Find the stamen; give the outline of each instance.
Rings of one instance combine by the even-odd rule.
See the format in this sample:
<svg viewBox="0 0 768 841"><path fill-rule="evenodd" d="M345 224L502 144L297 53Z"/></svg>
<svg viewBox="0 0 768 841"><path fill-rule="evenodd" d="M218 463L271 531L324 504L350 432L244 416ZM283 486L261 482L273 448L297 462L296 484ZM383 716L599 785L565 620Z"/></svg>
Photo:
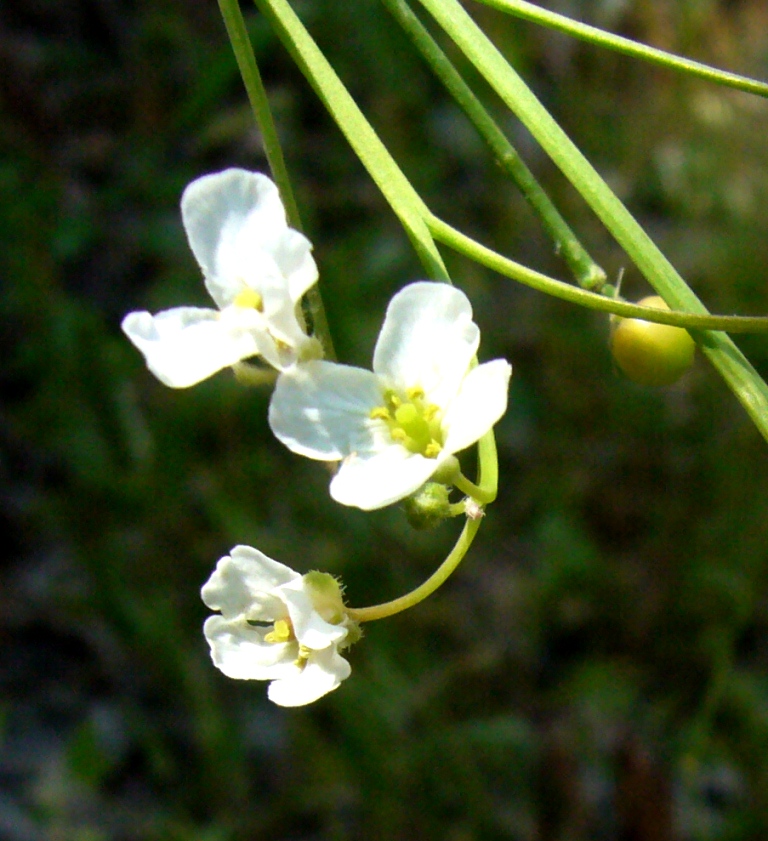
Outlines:
<svg viewBox="0 0 768 841"><path fill-rule="evenodd" d="M402 403L402 401L398 395L392 390L389 390L384 393L384 397L385 403L391 411L396 410Z"/></svg>
<svg viewBox="0 0 768 841"><path fill-rule="evenodd" d="M300 645L297 659L294 661L294 665L302 669L307 665L307 662L312 651L304 645Z"/></svg>
<svg viewBox="0 0 768 841"><path fill-rule="evenodd" d="M386 421L393 441L403 446L411 453L423 455L428 458L436 458L442 451L442 430L440 424L441 411L439 406L425 401L425 392L420 386L408 388L402 397L390 388L383 393L384 406L378 406L371 410L369 417Z"/></svg>
<svg viewBox="0 0 768 841"><path fill-rule="evenodd" d="M277 619L274 624L273 630L269 633L265 635L264 640L271 643L283 643L291 641L295 638L291 624L289 620L281 619Z"/></svg>

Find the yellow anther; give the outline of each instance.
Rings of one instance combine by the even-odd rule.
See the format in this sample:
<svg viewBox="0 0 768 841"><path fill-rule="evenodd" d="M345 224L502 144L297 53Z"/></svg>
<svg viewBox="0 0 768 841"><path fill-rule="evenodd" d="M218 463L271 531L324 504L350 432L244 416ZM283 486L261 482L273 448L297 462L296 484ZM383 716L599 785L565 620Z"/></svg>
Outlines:
<svg viewBox="0 0 768 841"><path fill-rule="evenodd" d="M442 450L442 446L436 441L432 440L426 447L424 451L424 456L427 458L435 458L439 455Z"/></svg>
<svg viewBox="0 0 768 841"><path fill-rule="evenodd" d="M423 415L424 419L428 422L432 421L439 412L439 407L434 404L427 404L423 410Z"/></svg>
<svg viewBox="0 0 768 841"><path fill-rule="evenodd" d="M405 431L401 428L396 427L391 430L391 436L393 440L399 443L404 443L407 439L407 435Z"/></svg>
<svg viewBox="0 0 768 841"><path fill-rule="evenodd" d="M294 661L294 665L302 669L305 667L312 651L304 645L300 645L297 659Z"/></svg>
<svg viewBox="0 0 768 841"><path fill-rule="evenodd" d="M290 621L283 619L276 620L272 631L265 635L264 640L271 643L283 643L288 642L294 639L293 630Z"/></svg>
<svg viewBox="0 0 768 841"><path fill-rule="evenodd" d="M406 393L409 399L413 401L423 399L425 395L424 390L420 387L416 386L408 389Z"/></svg>
<svg viewBox="0 0 768 841"><path fill-rule="evenodd" d="M388 409L384 406L377 406L370 411L369 417L372 419L391 420L391 415Z"/></svg>
<svg viewBox="0 0 768 841"><path fill-rule="evenodd" d="M264 306L263 297L255 290L249 287L245 287L242 291L237 294L233 302L235 306L247 309L251 308L260 312L264 312Z"/></svg>
<svg viewBox="0 0 768 841"><path fill-rule="evenodd" d="M393 391L389 390L384 393L384 399L386 404L391 410L395 410L401 405L402 401L398 395Z"/></svg>

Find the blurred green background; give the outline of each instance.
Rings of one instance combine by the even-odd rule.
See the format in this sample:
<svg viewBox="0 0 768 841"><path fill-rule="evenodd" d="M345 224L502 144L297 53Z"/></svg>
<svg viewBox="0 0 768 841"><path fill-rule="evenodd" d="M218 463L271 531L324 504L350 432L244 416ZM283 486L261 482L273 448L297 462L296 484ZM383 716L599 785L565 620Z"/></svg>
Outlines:
<svg viewBox="0 0 768 841"><path fill-rule="evenodd" d="M155 381L118 327L128 310L207 303L199 271L186 244L177 204L183 188L193 177L233 165L264 170L265 160L215 3L198 0L5 0L0 8L0 527L5 547L0 568L0 838L9 841L200 841L406 839L558 841L764 838L768 836L768 514L766 445L728 390L702 359L678 386L654 392L618 377L606 349L606 318L539 295L446 253L455 282L470 295L483 335L482 358L505 356L515 367L509 411L497 428L503 485L470 554L451 582L419 608L367 628L351 655L353 677L313 707L286 711L268 704L264 684L229 681L211 665L202 632L200 589L218 558L240 541L301 570L321 568L342 576L355 606L391 599L424 580L456 537L455 522L429 533L412 532L398 507L367 515L331 502L324 467L292 455L271 437L266 423L267 391L242 388L227 371L192 389L173 392ZM468 7L714 312L764 314L768 308L768 102L672 75L468 3ZM530 212L376 0L304 0L295 6L405 171L437 214L520 261L563 278L568 275ZM263 20L246 5L247 21L279 125L341 359L367 367L388 298L423 272L392 214ZM553 0L548 7L641 40L757 77L768 77L768 8L763 0ZM634 299L650 291L528 135L459 61L528 162L612 278L625 266L624 292ZM737 341L763 375L768 374L768 339L744 336Z"/></svg>

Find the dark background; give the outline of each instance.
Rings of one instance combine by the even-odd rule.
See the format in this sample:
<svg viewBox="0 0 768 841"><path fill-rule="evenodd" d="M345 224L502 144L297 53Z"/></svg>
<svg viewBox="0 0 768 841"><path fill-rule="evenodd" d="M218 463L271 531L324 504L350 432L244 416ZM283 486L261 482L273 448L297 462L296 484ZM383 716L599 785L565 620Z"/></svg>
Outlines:
<svg viewBox="0 0 768 841"><path fill-rule="evenodd" d="M502 488L465 563L442 591L413 611L371 626L350 655L354 674L340 689L309 708L286 711L268 704L264 684L229 681L211 665L200 627L206 613L198 594L217 559L238 542L250 543L301 571L316 567L343 576L350 604L361 606L399 596L429 575L456 537L456 522L429 533L412 532L398 507L367 515L332 503L323 466L292 455L272 438L265 422L269 392L242 388L227 371L190 390L172 391L156 382L118 328L129 310L207 303L181 224L178 197L190 179L232 165L264 170L266 163L215 3L188 0L6 0L0 8L0 536L0 839L11 841L204 841L394 839L565 841L765 838L768 831L768 515L765 444L729 391L702 358L678 386L663 390L642 389L616 375L607 349L605 317L550 299L446 253L455 282L470 295L483 335L482 358L507 357L515 367L509 411L498 427ZM468 7L714 312L764 314L768 304L768 103L620 57L474 5ZM520 261L567 278L541 227L375 0L311 0L296 7L409 177L438 214ZM367 366L388 298L423 272L387 206L263 20L244 7L275 112L342 360ZM632 37L756 77L768 77L768 9L763 0L564 0L550 7ZM634 299L650 291L565 181L469 69L467 75L611 278L626 267L624 291ZM758 369L768 374L768 342L758 336L737 338Z"/></svg>

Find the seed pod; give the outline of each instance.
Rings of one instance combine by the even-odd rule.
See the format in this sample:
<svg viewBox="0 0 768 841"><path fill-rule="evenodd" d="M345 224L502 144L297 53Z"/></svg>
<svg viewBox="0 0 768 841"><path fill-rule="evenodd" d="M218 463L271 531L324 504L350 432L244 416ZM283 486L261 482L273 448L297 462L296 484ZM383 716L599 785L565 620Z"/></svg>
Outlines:
<svg viewBox="0 0 768 841"><path fill-rule="evenodd" d="M688 332L682 328L650 322L635 318L624 318L613 316L610 343L612 355L619 367L628 378L639 384L649 386L665 386L675 382L692 366L695 350L695 343ZM660 296L650 296L639 301L640 305L669 310L668 306Z"/></svg>

